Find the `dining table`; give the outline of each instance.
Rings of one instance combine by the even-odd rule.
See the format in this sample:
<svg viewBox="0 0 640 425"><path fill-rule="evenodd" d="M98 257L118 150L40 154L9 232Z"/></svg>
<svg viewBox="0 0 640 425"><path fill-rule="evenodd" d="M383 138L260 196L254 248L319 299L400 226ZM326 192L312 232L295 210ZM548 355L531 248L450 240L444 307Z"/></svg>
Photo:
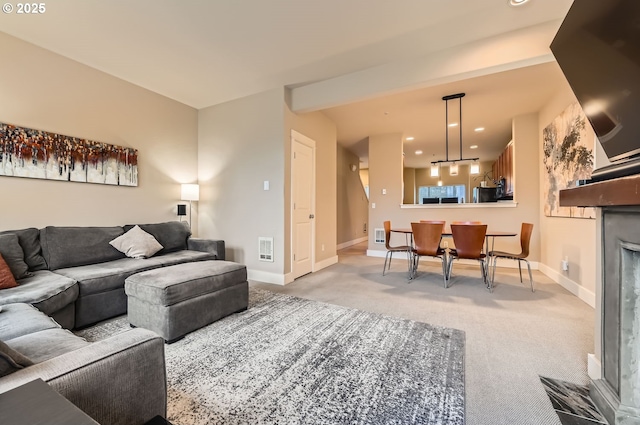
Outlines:
<svg viewBox="0 0 640 425"><path fill-rule="evenodd" d="M486 256L490 251L489 248L489 240L491 237L491 251L495 250L494 249L495 237L512 237L517 236L518 232L495 230L488 228L485 235L485 252ZM400 233L404 234L407 239L407 246L413 246L413 233L411 228L392 228L390 232ZM441 235L444 237L452 237L453 235L450 228L446 228Z"/></svg>

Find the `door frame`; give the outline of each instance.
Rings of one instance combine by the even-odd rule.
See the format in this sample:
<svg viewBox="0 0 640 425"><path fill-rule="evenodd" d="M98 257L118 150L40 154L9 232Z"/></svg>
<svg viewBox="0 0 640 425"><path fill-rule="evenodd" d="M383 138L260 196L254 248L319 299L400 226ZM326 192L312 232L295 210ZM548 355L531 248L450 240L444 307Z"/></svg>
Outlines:
<svg viewBox="0 0 640 425"><path fill-rule="evenodd" d="M291 142L290 163L290 173L291 177L290 182L290 245L290 260L292 281L296 279L294 272L294 256L295 252L294 231L295 224L294 215L294 199L295 193L294 182L294 144L298 142L312 149L312 161L311 196L311 209L316 216L316 142L312 139L292 129L290 137ZM317 216L311 221L311 273L315 272L315 258L316 224Z"/></svg>

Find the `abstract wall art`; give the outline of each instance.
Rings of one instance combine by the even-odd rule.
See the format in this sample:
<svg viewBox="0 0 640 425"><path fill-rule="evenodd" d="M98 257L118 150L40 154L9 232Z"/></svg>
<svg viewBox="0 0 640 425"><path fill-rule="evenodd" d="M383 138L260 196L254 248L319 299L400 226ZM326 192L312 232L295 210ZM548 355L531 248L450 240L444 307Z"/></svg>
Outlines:
<svg viewBox="0 0 640 425"><path fill-rule="evenodd" d="M94 141L0 123L0 176L8 176L114 185L127 186L138 186L137 150Z"/></svg>
<svg viewBox="0 0 640 425"><path fill-rule="evenodd" d="M543 130L543 148L544 156L543 161L546 173L543 179L545 201L544 210L546 216L582 218L595 218L595 208L561 207L559 203L559 191L571 187L575 187L578 180L590 178L594 167L594 158L593 154L595 135L582 110L577 102L568 107Z"/></svg>

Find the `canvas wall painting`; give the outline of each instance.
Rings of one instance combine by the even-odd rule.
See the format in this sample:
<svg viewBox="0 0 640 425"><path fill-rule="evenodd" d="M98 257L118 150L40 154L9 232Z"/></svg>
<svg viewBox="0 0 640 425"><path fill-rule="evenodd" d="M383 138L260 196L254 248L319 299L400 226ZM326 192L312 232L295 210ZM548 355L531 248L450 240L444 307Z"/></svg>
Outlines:
<svg viewBox="0 0 640 425"><path fill-rule="evenodd" d="M125 186L138 186L137 150L129 148L37 130L0 123L0 176L7 176L105 184Z"/></svg>
<svg viewBox="0 0 640 425"><path fill-rule="evenodd" d="M578 180L590 178L594 167L594 158L593 154L595 135L578 102L568 107L543 130L543 136L544 166L546 170L546 175L543 179L545 201L544 210L546 216L582 218L595 218L595 208L561 207L559 203L559 191L566 188L575 187Z"/></svg>

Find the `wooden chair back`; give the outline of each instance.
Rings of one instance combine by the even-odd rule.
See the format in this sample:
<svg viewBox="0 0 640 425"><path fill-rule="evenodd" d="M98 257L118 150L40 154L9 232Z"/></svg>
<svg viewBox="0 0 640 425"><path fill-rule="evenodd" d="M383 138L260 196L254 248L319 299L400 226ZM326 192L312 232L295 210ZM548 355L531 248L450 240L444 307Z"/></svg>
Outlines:
<svg viewBox="0 0 640 425"><path fill-rule="evenodd" d="M440 249L440 242L444 228L444 222L421 222L417 223L413 222L411 225L413 236L415 252L419 255L424 256L437 256L441 254Z"/></svg>
<svg viewBox="0 0 640 425"><path fill-rule="evenodd" d="M528 257L529 253L530 240L532 235L533 224L529 223L522 223L520 236L521 250L522 250L520 256L524 258Z"/></svg>
<svg viewBox="0 0 640 425"><path fill-rule="evenodd" d="M487 225L477 224L452 224L451 228L453 239L455 246L455 250L457 258L472 259L479 259L484 257L482 251L486 234Z"/></svg>
<svg viewBox="0 0 640 425"><path fill-rule="evenodd" d="M480 221L453 221L452 224L465 225L473 225L482 224L482 222Z"/></svg>
<svg viewBox="0 0 640 425"><path fill-rule="evenodd" d="M390 241L391 225L390 221L384 221L383 226L384 224L385 238L385 245L387 250L392 249L389 244Z"/></svg>

